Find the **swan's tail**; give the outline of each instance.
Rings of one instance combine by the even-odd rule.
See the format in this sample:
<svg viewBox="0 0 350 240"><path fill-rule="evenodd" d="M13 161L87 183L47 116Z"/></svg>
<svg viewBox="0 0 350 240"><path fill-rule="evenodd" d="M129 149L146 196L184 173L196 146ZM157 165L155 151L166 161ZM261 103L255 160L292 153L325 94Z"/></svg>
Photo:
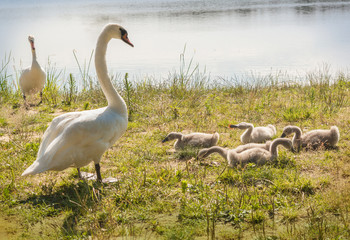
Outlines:
<svg viewBox="0 0 350 240"><path fill-rule="evenodd" d="M44 172L40 169L39 168L39 164L36 162L35 162L30 166L23 172L21 176L33 175L37 174L41 172Z"/></svg>
<svg viewBox="0 0 350 240"><path fill-rule="evenodd" d="M270 124L268 124L268 127L273 131L273 135L276 135L277 132L275 126Z"/></svg>
<svg viewBox="0 0 350 240"><path fill-rule="evenodd" d="M337 126L332 126L331 129L331 145L334 146L336 145L339 140L340 136L339 130Z"/></svg>
<svg viewBox="0 0 350 240"><path fill-rule="evenodd" d="M212 146L214 146L218 143L219 139L220 138L219 133L215 132L213 135L212 142Z"/></svg>

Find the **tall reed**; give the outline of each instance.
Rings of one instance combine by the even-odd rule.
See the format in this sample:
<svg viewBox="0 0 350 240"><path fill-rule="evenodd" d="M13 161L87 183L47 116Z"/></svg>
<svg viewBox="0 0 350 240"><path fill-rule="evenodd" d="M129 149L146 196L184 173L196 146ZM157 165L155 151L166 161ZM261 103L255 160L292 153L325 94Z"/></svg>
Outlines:
<svg viewBox="0 0 350 240"><path fill-rule="evenodd" d="M10 61L11 57L11 53L7 55L6 56L6 53L4 58L1 62L0 73L0 103L6 101L12 93L12 89L9 82L11 77L12 76L8 74L8 68Z"/></svg>
<svg viewBox="0 0 350 240"><path fill-rule="evenodd" d="M63 70L58 70L55 65L55 63L54 65L48 57L48 62L46 68L46 73L47 77L45 86L43 92L43 98L48 102L52 104L57 105L60 99L60 86L59 82L60 80L63 76Z"/></svg>
<svg viewBox="0 0 350 240"><path fill-rule="evenodd" d="M93 88L93 82L91 77L89 73L92 59L93 57L94 50L91 51L91 54L89 59L88 62L84 61L84 65L82 67L77 57L76 52L74 49L73 54L75 59L78 66L79 71L81 79L82 85L82 91L87 91Z"/></svg>

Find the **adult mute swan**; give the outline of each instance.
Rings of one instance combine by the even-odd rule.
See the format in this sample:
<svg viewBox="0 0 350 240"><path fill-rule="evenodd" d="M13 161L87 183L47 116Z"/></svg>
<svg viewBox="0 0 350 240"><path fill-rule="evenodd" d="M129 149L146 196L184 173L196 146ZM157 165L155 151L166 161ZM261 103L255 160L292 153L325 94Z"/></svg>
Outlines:
<svg viewBox="0 0 350 240"><path fill-rule="evenodd" d="M38 104L42 103L42 91L46 81L46 74L44 70L42 68L37 61L36 55L36 51L34 43L34 37L32 36L28 36L28 40L31 46L32 56L32 65L23 70L20 76L19 80L19 84L23 94L23 96L25 103L25 107L28 108L28 105L26 100L26 96L29 95L33 94L39 91L40 91L40 101Z"/></svg>
<svg viewBox="0 0 350 240"><path fill-rule="evenodd" d="M318 129L310 131L302 135L302 132L300 128L296 126L286 126L283 130L281 137L285 137L294 133L292 141L294 146L300 151L301 147L309 149L316 149L322 146L328 148L335 147L339 140L340 136L339 130L337 126L333 126L328 130Z"/></svg>
<svg viewBox="0 0 350 240"><path fill-rule="evenodd" d="M77 112L66 113L53 119L50 125L45 132L38 153L36 161L23 172L22 176L38 174L48 170L60 171L70 167L74 167L78 168L78 173L81 178L79 168L89 164L92 160L95 164L95 168L98 181L102 181L99 162L103 153L119 139L127 129L128 120L126 104L123 99L114 88L108 75L105 57L108 43L113 38L121 40L133 47L133 44L129 41L127 31L122 27L116 24L109 24L104 27L97 41L95 56L95 66L99 82L108 102L108 106L103 108L92 110Z"/></svg>
<svg viewBox="0 0 350 240"><path fill-rule="evenodd" d="M266 140L270 140L276 133L276 128L272 125L270 124L265 127L255 127L254 129L254 125L250 123L242 122L236 125L231 125L229 126L230 128L247 129L241 136L241 142L245 144L248 143L256 143L265 142Z"/></svg>
<svg viewBox="0 0 350 240"><path fill-rule="evenodd" d="M271 144L269 151L261 148L254 148L238 153L233 149L227 149L217 146L213 146L213 147L200 150L198 154L198 158L204 158L208 156L213 153L218 153L227 160L230 167L235 167L238 165L244 166L249 163L254 163L258 165L262 165L278 157L278 150L277 148L279 144L293 151L294 153L294 149L292 145L292 141L290 139L276 138Z"/></svg>
<svg viewBox="0 0 350 240"><path fill-rule="evenodd" d="M185 134L187 135L177 132L170 132L162 141L162 143L176 139L177 139L174 145L175 150L180 150L189 147L199 148L199 147L203 148L203 147L207 148L216 145L219 139L219 133L215 132L214 134L201 133L195 132L196 133Z"/></svg>

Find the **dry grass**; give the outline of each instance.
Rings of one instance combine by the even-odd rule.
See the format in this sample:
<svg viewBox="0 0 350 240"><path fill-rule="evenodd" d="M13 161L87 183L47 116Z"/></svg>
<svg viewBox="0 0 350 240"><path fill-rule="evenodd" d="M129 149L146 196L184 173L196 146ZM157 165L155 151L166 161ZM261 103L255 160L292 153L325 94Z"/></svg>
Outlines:
<svg viewBox="0 0 350 240"><path fill-rule="evenodd" d="M313 84L305 86L293 83L283 84L270 83L259 86L239 85L219 87L202 84L189 88L184 85L189 79L179 79L170 84L142 84L132 83L127 90L129 104L132 108L128 130L120 140L104 154L101 161L103 177L115 177L121 180L113 184L98 184L92 181L78 181L75 168L59 172L49 172L25 178L19 176L34 160L44 131L54 117L68 111L77 111L100 107L106 104L99 89L77 94L69 104L63 98L56 88L46 90L46 100L43 105L26 110L22 106L20 95L13 94L7 101L3 100L0 112L0 207L4 210L0 221L5 224L0 229L0 237L4 236L10 239L142 239L350 239L349 219L350 207L350 152L348 148L350 142L349 121L350 106L349 97L350 79L340 76L331 84L326 85L323 80L317 83L316 77L312 76ZM173 152L173 142L162 145L161 141L170 131L220 133L219 146L233 148L240 145L239 137L243 132L227 129L228 123L251 122L257 125L275 124L279 137L284 126L291 124L300 126L304 131L338 125L341 135L338 150L303 151L295 154L282 149L278 161L261 167L251 166L241 169L228 169L224 160L219 155L213 155L203 161L196 161L197 150L189 150L181 153ZM122 83L117 84L123 95L127 95ZM82 170L92 172L95 168L90 164Z"/></svg>

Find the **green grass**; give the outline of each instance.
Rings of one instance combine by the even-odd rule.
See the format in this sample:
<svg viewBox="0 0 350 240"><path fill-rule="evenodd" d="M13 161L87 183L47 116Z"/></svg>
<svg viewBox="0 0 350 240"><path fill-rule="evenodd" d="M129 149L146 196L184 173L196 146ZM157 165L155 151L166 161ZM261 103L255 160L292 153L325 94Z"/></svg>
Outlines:
<svg viewBox="0 0 350 240"><path fill-rule="evenodd" d="M30 177L21 178L21 173L35 160L43 132L54 117L65 112L99 108L107 105L104 96L95 80L84 72L91 66L80 68L84 80L81 84L75 76L66 77L51 64L47 70L49 79L44 92L44 104L26 111L23 106L23 100L15 88L1 87L0 105L0 207L2 211L0 218L0 238L15 239L350 239L350 153L349 149L350 77L344 74L332 76L326 73L316 73L305 77L306 84L290 81L281 81L278 76L268 76L263 79L258 78L254 84L249 84L242 79L226 80L224 85L209 81L207 76L181 56L181 66L179 71L163 81L144 80L136 81L129 76L123 78L113 77L114 84L128 104L130 116L128 130L118 142L103 155L101 163L102 177L117 177L120 182L107 184L78 180L76 169L70 169L60 172L48 172ZM172 152L173 143L162 144L161 140L171 131L193 132L220 132L219 146L233 148L240 145L239 137L242 132L228 129L228 123L251 122L257 125L275 124L279 136L284 126L291 124L297 125L304 129L328 128L333 125L339 126L341 136L338 149L292 153L282 149L277 160L264 166L249 165L243 169L229 169L222 158L215 154L202 161L196 159L197 150L190 149L177 153ZM5 74L0 77L2 86L7 86L16 81ZM84 167L84 171L94 172L93 164Z"/></svg>

